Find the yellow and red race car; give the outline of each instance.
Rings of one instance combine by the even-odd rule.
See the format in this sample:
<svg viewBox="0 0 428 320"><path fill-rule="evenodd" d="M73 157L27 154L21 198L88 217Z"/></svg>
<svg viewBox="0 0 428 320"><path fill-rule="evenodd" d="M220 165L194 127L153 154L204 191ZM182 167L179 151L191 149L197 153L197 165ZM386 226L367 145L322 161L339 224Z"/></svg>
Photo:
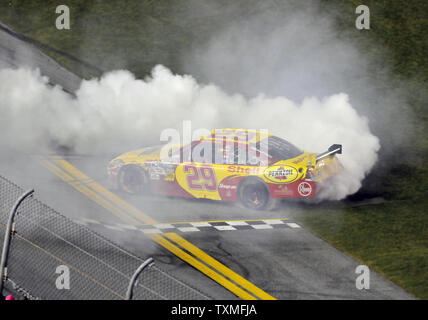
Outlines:
<svg viewBox="0 0 428 320"><path fill-rule="evenodd" d="M157 146L145 148L123 154L110 161L107 169L112 187L132 194L147 192L172 196L229 201L239 201L245 206L252 209L264 209L275 199L284 198L308 198L316 195L320 186L319 182L342 171L342 167L336 156L342 153L342 145L333 144L326 152L320 154L302 151L284 139L261 131L240 129L215 129L210 135L184 145ZM165 152L166 147L170 148Z"/></svg>

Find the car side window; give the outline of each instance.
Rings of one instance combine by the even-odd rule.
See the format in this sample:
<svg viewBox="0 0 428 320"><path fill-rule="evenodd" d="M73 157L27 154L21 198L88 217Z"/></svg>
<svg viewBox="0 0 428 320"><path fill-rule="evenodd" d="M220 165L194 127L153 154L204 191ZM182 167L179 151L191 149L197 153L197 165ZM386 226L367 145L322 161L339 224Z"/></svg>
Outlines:
<svg viewBox="0 0 428 320"><path fill-rule="evenodd" d="M259 150L253 145L249 145L247 151L247 155L246 162L247 160L247 165L254 166L259 166L261 165L260 156L261 154Z"/></svg>
<svg viewBox="0 0 428 320"><path fill-rule="evenodd" d="M248 152L249 150L246 144L235 144L234 153L234 159L233 161L235 165L256 165L250 161L250 157L252 155Z"/></svg>
<svg viewBox="0 0 428 320"><path fill-rule="evenodd" d="M191 152L191 160L192 162L201 163L213 163L213 154L212 147L213 149L212 143L205 141L201 141L203 142L197 142L192 145Z"/></svg>
<svg viewBox="0 0 428 320"><path fill-rule="evenodd" d="M254 148L254 146L249 145L242 143L235 143L233 148L226 148L226 154L223 158L227 159L229 164L240 165L252 166L256 166L260 165L260 160L259 158L260 152Z"/></svg>

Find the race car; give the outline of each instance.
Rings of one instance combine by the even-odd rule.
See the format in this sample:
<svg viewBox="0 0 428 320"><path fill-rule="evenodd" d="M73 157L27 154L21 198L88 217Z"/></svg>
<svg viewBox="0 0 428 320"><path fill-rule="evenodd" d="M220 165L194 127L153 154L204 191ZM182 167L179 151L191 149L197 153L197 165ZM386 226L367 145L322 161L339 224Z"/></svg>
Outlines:
<svg viewBox="0 0 428 320"><path fill-rule="evenodd" d="M115 158L108 164L108 175L113 188L131 194L150 193L190 198L201 198L226 201L239 202L246 207L254 210L267 208L275 199L288 198L312 198L316 196L321 186L320 182L340 172L342 167L336 155L342 153L342 145L333 144L327 151L320 154L301 150L286 140L263 131L242 129L214 129L211 134L184 145L167 145L148 147L126 153Z"/></svg>

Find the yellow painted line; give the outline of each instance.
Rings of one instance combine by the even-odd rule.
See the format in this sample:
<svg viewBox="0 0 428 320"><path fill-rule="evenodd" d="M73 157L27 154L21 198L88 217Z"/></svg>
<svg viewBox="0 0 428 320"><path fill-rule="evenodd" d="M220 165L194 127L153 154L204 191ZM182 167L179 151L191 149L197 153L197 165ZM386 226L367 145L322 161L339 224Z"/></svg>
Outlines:
<svg viewBox="0 0 428 320"><path fill-rule="evenodd" d="M42 165L43 165L52 172L60 178L65 182L69 184L77 190L112 213L121 219L125 221L134 225L142 224L122 211L113 205L108 201L101 197L83 184L77 180L49 162L45 160L41 160Z"/></svg>
<svg viewBox="0 0 428 320"><path fill-rule="evenodd" d="M103 187L76 168L67 161L59 156L51 157L51 159L54 162L77 179L79 184L83 182L87 186L114 203L120 208L132 214L137 220L141 220L147 224L159 224L156 221ZM221 266L221 270L218 270L235 282L230 276L236 279L240 279L240 283L236 282L245 289L254 294L252 290L256 290L257 294L255 295L263 299L276 299L269 295L222 264L177 234L171 232L171 234L175 235L175 239L181 240L181 242L190 245L198 250L193 250L192 254L216 270L216 267ZM175 254L177 253L181 254L180 249L170 242L167 246L164 241L162 244L157 242L165 248L173 248L176 253L168 249L170 251ZM233 283L226 279L212 279L226 287L223 283L226 281L230 282L226 285L233 288ZM207 267L202 264L201 265L203 269ZM242 293L240 293L239 297L242 297ZM206 273L200 269L201 272Z"/></svg>
<svg viewBox="0 0 428 320"><path fill-rule="evenodd" d="M268 219L251 219L231 220L217 220L197 221L191 221L171 222L158 222L155 224L182 224L201 223L207 223L226 222L243 222L262 221L272 221L281 220L285 221L286 220L290 220L287 218L270 218ZM151 224L144 224L147 225L153 225Z"/></svg>
<svg viewBox="0 0 428 320"><path fill-rule="evenodd" d="M234 284L221 275L210 268L209 268L196 259L179 248L163 237L157 234L151 236L151 238L166 249L174 254L181 259L194 267L227 289L235 294L239 297L246 300L257 300L254 296L250 295L250 294Z"/></svg>
<svg viewBox="0 0 428 320"><path fill-rule="evenodd" d="M175 233L165 233L165 236L171 240L172 240L191 253L196 256L200 258L201 260L220 272L233 281L257 296L262 299L269 300L277 300L244 278L216 260L197 247Z"/></svg>
<svg viewBox="0 0 428 320"><path fill-rule="evenodd" d="M126 202L113 193L109 191L90 178L67 161L63 159L54 159L55 162L68 172L79 180L85 181L87 186L91 188L108 199L112 201L131 214L138 219L142 221L147 224L156 224L157 222L150 217Z"/></svg>

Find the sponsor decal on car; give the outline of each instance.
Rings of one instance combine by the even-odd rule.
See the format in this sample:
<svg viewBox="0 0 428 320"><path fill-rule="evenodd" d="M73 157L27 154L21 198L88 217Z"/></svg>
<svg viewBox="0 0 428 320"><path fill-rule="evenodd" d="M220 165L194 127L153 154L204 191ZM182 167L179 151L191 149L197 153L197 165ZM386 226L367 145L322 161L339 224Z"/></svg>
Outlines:
<svg viewBox="0 0 428 320"><path fill-rule="evenodd" d="M302 197L306 197L310 195L312 192L312 187L310 183L306 182L301 182L298 186L297 191L298 189L298 192Z"/></svg>
<svg viewBox="0 0 428 320"><path fill-rule="evenodd" d="M219 187L219 191L223 191L224 189L224 196L228 197L229 199L232 195L232 190L235 191L236 191L237 187L236 185L231 185L220 183L218 189Z"/></svg>
<svg viewBox="0 0 428 320"><path fill-rule="evenodd" d="M288 189L289 188L285 185L278 185L277 189L274 189L274 194L279 195L285 196L289 196L293 195L293 191Z"/></svg>
<svg viewBox="0 0 428 320"><path fill-rule="evenodd" d="M298 172L295 168L288 165L283 165L279 166L273 166L266 169L264 173L265 177L269 180L273 182L280 183L290 183L294 181L298 178Z"/></svg>
<svg viewBox="0 0 428 320"><path fill-rule="evenodd" d="M256 166L248 166L246 167L234 165L230 165L227 170L231 173L245 174L249 175L252 174L256 175L259 174L260 170L260 167Z"/></svg>
<svg viewBox="0 0 428 320"><path fill-rule="evenodd" d="M238 187L235 185L226 185L222 183L219 185L219 189L235 189Z"/></svg>
<svg viewBox="0 0 428 320"><path fill-rule="evenodd" d="M169 172L168 174L167 172L164 178L165 181L173 181L171 182L175 181L175 173L173 172Z"/></svg>
<svg viewBox="0 0 428 320"><path fill-rule="evenodd" d="M160 180L160 175L155 173L150 173L150 179L153 180Z"/></svg>
<svg viewBox="0 0 428 320"><path fill-rule="evenodd" d="M159 167L155 164L152 164L152 167L149 168L149 175L151 180L160 180L160 176L163 175L161 176L165 175L165 171L164 169Z"/></svg>

